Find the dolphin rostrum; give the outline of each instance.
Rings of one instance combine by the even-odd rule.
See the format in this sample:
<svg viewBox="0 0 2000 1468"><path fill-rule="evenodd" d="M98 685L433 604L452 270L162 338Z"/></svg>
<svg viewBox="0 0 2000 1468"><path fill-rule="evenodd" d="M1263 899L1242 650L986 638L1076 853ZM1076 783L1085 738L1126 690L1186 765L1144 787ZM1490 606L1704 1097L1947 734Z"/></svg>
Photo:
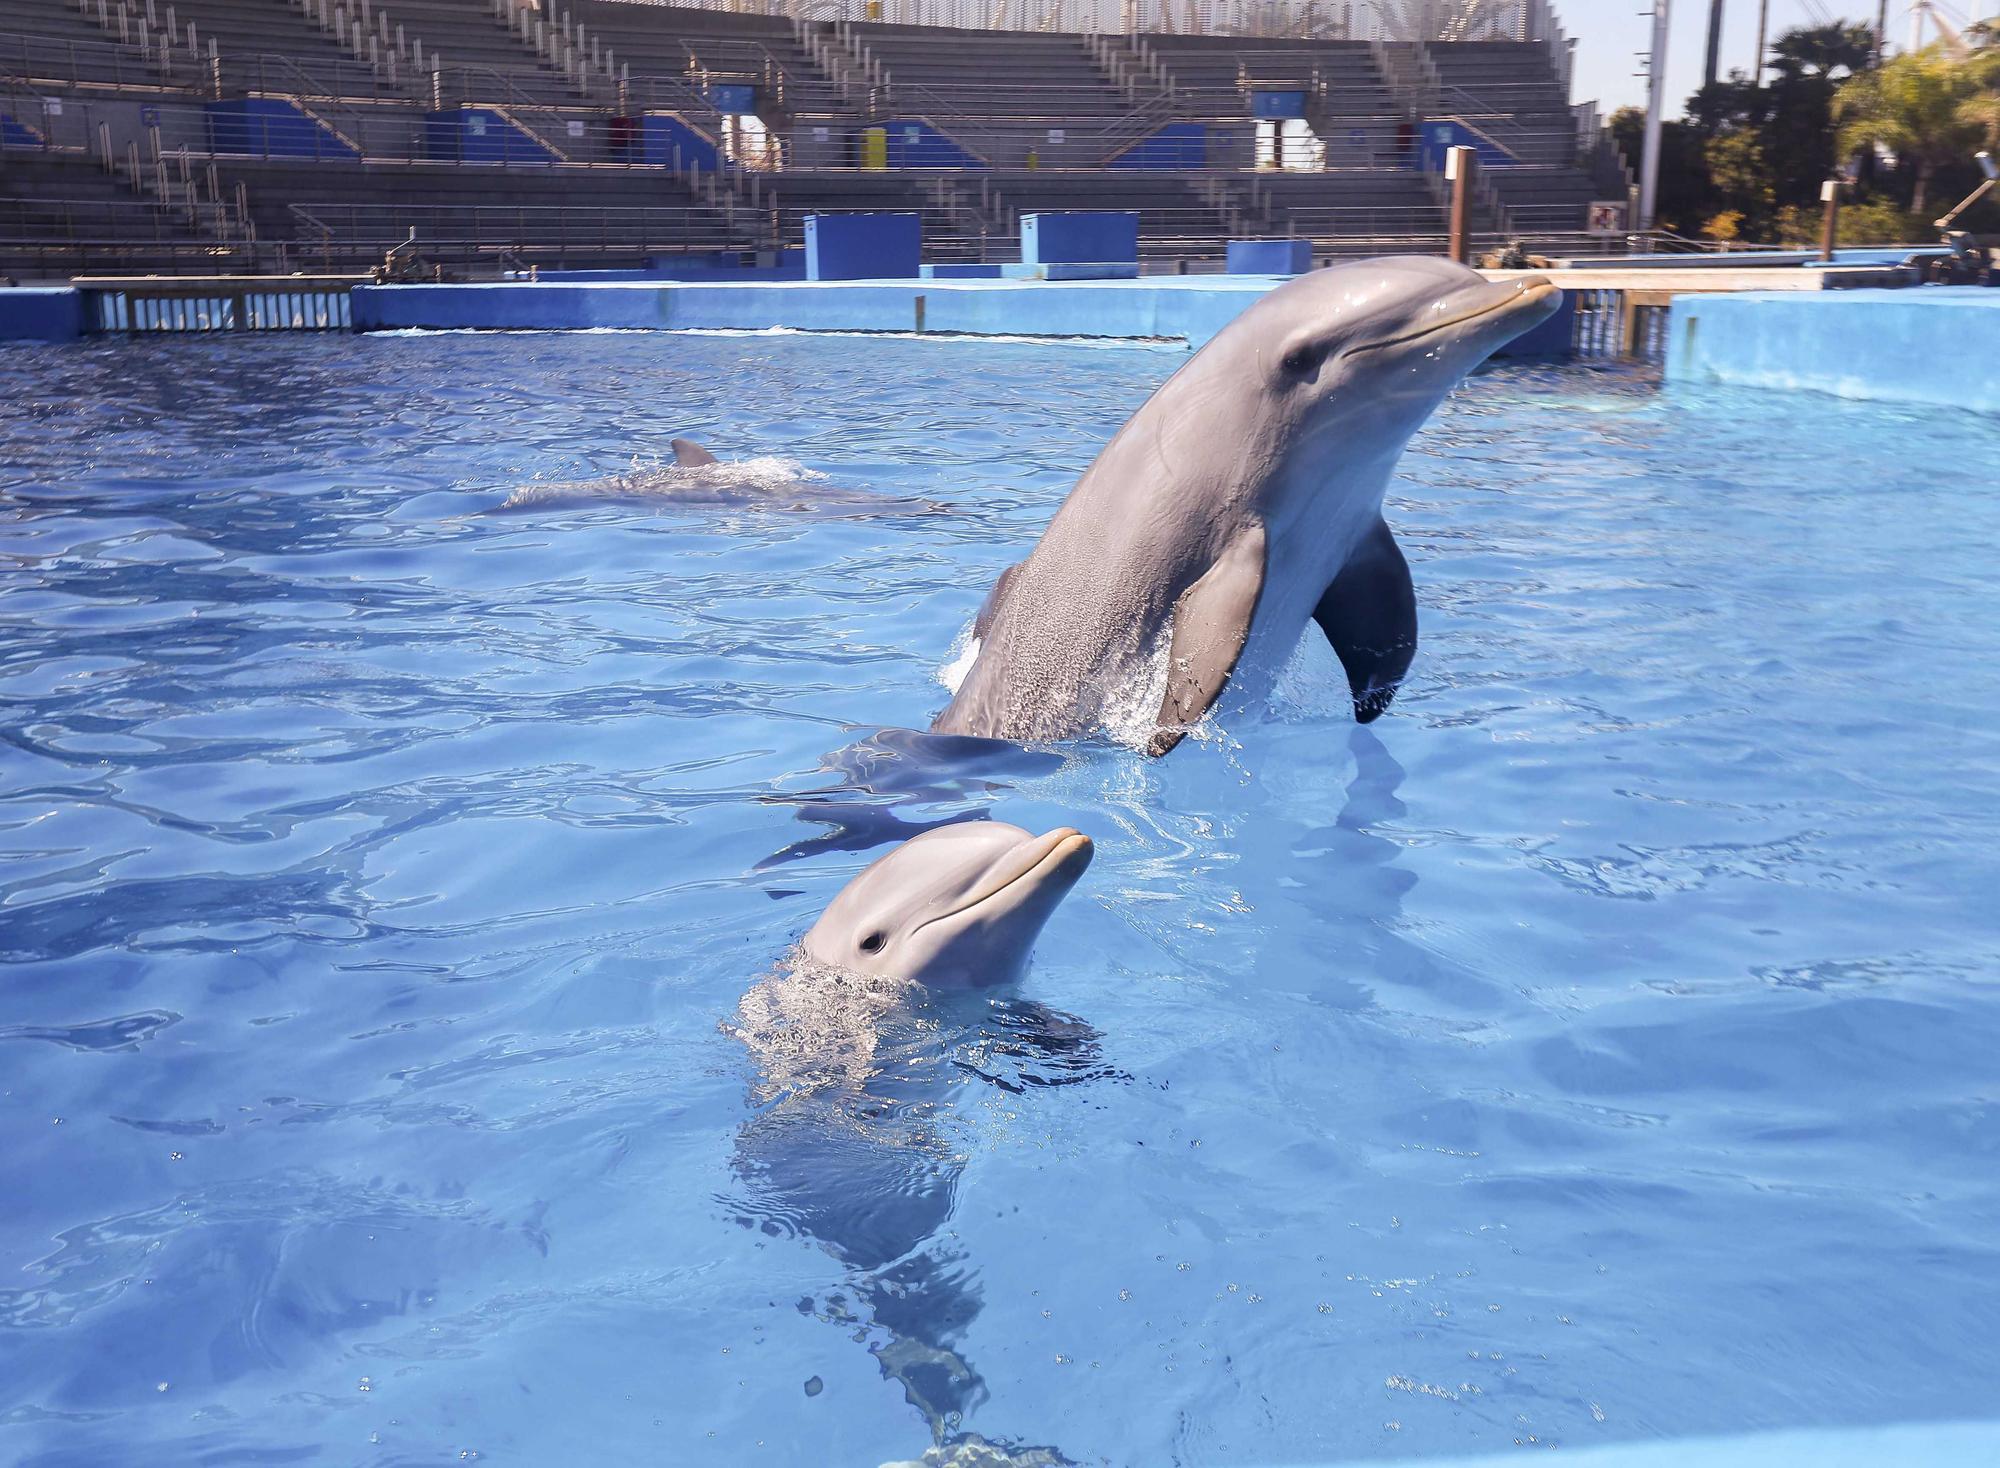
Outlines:
<svg viewBox="0 0 2000 1468"><path fill-rule="evenodd" d="M1415 599L1406 562L1381 514L1386 485L1406 443L1454 385L1493 350L1554 313L1561 294L1540 275L1498 284L1446 260L1392 256L1311 272L1263 296L1196 353L1129 419L1080 479L1029 556L1002 574L975 620L976 657L933 731L1026 741L1068 738L1112 722L1133 698L1160 699L1146 748L1155 756L1170 751L1230 685L1233 699L1266 693L1309 619L1318 622L1346 670L1357 720L1368 723L1387 707L1415 654ZM1157 659L1169 638L1162 694Z"/></svg>

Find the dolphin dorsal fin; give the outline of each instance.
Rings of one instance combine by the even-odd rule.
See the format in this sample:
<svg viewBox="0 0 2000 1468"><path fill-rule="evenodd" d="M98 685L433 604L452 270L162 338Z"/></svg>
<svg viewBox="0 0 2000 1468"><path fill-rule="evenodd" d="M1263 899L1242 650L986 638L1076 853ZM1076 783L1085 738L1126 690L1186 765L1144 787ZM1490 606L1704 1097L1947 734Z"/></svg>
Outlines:
<svg viewBox="0 0 2000 1468"><path fill-rule="evenodd" d="M1416 601L1407 563L1387 524L1378 516L1316 606L1313 616L1339 658L1349 680L1357 722L1369 723L1386 710L1413 660L1417 641Z"/></svg>
<svg viewBox="0 0 2000 1468"><path fill-rule="evenodd" d="M1175 606L1167 690L1147 753L1157 756L1167 753L1183 739L1187 727L1200 719L1219 697L1243 651L1264 583L1266 567L1266 537L1262 524L1253 522L1235 534L1205 574L1183 592Z"/></svg>
<svg viewBox="0 0 2000 1468"><path fill-rule="evenodd" d="M670 441L670 447L674 454L676 465L680 467L700 467L718 464L718 460L702 446L689 439L675 438Z"/></svg>

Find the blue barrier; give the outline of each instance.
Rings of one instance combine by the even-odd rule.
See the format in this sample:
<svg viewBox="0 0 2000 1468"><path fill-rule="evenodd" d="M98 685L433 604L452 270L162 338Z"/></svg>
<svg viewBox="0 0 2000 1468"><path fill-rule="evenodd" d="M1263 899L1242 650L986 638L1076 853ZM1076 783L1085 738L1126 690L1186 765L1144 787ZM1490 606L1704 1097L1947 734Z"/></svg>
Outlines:
<svg viewBox="0 0 2000 1468"><path fill-rule="evenodd" d="M707 90L708 101L721 113L733 115L754 114L756 110L753 86L746 84L722 83L711 83Z"/></svg>
<svg viewBox="0 0 2000 1468"><path fill-rule="evenodd" d="M466 107L425 113L426 156L434 160L473 163L532 164L553 164L561 161L555 153L495 109Z"/></svg>
<svg viewBox="0 0 2000 1468"><path fill-rule="evenodd" d="M688 166L704 172L719 171L722 160L716 140L671 113L647 113L640 120L640 161L651 164Z"/></svg>
<svg viewBox="0 0 2000 1468"><path fill-rule="evenodd" d="M1022 263L1029 266L1065 264L1137 264L1138 213L1134 211L1064 211L1031 213L1020 216Z"/></svg>
<svg viewBox="0 0 2000 1468"><path fill-rule="evenodd" d="M1426 119L1419 133L1417 163L1422 168L1441 173L1445 165L1445 155L1452 147L1467 146L1473 147L1479 164L1489 166L1507 166L1519 164L1518 158L1485 134L1459 119Z"/></svg>
<svg viewBox="0 0 2000 1468"><path fill-rule="evenodd" d="M357 160L361 154L338 134L288 101L271 98L247 98L205 103L210 150L215 153L328 160Z"/></svg>
<svg viewBox="0 0 2000 1468"><path fill-rule="evenodd" d="M1200 123L1180 122L1165 125L1135 142L1111 158L1107 166L1117 169L1157 169L1168 170L1202 168L1207 166L1209 155L1209 129Z"/></svg>
<svg viewBox="0 0 2000 1468"><path fill-rule="evenodd" d="M1551 360L1566 359L1573 355L1577 312L1577 296L1575 291L1565 291L1557 310L1547 319L1494 351L1494 359L1535 360Z"/></svg>
<svg viewBox="0 0 2000 1468"><path fill-rule="evenodd" d="M52 288L27 287L0 289L0 341L39 341L64 342L76 340L83 330L83 308L81 291L66 287Z"/></svg>
<svg viewBox="0 0 2000 1468"><path fill-rule="evenodd" d="M1274 239L1270 240L1230 240L1227 245L1225 269L1228 274L1295 275L1312 270L1312 241L1302 239Z"/></svg>
<svg viewBox="0 0 2000 1468"><path fill-rule="evenodd" d="M990 165L987 160L971 152L950 136L929 122L919 119L899 118L887 120L882 126L886 129L887 165L891 168L924 168L989 169Z"/></svg>
<svg viewBox="0 0 2000 1468"><path fill-rule="evenodd" d="M806 279L813 281L912 279L918 278L921 252L921 216L915 213L883 213L809 215L805 222Z"/></svg>
<svg viewBox="0 0 2000 1468"><path fill-rule="evenodd" d="M1253 117L1261 119L1304 119L1306 94L1303 90L1253 90L1251 96Z"/></svg>
<svg viewBox="0 0 2000 1468"><path fill-rule="evenodd" d="M1665 376L1672 383L1715 383L1781 389L1809 389L1851 398L1936 404L2000 412L2000 290L1981 287L1926 287L1922 288L1680 295L1672 302Z"/></svg>
<svg viewBox="0 0 2000 1468"><path fill-rule="evenodd" d="M0 147L18 149L41 149L47 146L46 139L39 133L6 113L0 113Z"/></svg>

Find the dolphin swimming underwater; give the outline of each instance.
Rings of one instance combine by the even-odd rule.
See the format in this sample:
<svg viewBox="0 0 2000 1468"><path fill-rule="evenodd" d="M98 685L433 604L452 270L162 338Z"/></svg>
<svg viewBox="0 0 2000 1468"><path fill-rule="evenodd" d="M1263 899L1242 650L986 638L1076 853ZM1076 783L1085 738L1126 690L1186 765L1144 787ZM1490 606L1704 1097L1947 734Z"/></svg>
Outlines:
<svg viewBox="0 0 2000 1468"><path fill-rule="evenodd" d="M1168 752L1229 688L1233 699L1264 695L1310 619L1319 624L1345 668L1358 721L1369 722L1387 708L1415 653L1417 612L1408 567L1380 511L1400 452L1453 385L1495 349L1554 313L1561 294L1540 275L1498 284L1447 260L1391 256L1311 272L1263 296L1202 347L1131 417L1082 476L1029 556L1002 574L974 622L977 656L932 731L1025 741L1069 738L1102 725L1157 676L1155 660L1170 635L1165 686L1146 751Z"/></svg>
<svg viewBox="0 0 2000 1468"><path fill-rule="evenodd" d="M949 514L948 508L935 502L878 494L829 482L825 476L791 460L768 455L724 462L693 440L671 438L672 464L635 465L627 471L591 480L541 481L520 485L488 513L505 514L606 504L665 511L703 507L810 514L826 518L874 518Z"/></svg>

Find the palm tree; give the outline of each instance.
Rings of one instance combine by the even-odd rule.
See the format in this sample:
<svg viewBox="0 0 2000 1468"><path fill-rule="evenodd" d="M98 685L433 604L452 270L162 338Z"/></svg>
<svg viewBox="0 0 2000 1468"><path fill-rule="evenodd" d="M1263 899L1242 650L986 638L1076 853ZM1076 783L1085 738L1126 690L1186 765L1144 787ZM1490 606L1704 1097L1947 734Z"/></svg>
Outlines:
<svg viewBox="0 0 2000 1468"><path fill-rule="evenodd" d="M1995 55L1987 48L1966 57L1955 56L1941 42L1920 50L1900 55L1873 70L1857 74L1842 85L1832 101L1833 116L1838 123L1837 146L1844 156L1878 145L1906 160L1914 170L1913 212L1924 212L1930 183L1938 167L1963 159L1978 147L1988 124L1984 111L1992 102Z"/></svg>

